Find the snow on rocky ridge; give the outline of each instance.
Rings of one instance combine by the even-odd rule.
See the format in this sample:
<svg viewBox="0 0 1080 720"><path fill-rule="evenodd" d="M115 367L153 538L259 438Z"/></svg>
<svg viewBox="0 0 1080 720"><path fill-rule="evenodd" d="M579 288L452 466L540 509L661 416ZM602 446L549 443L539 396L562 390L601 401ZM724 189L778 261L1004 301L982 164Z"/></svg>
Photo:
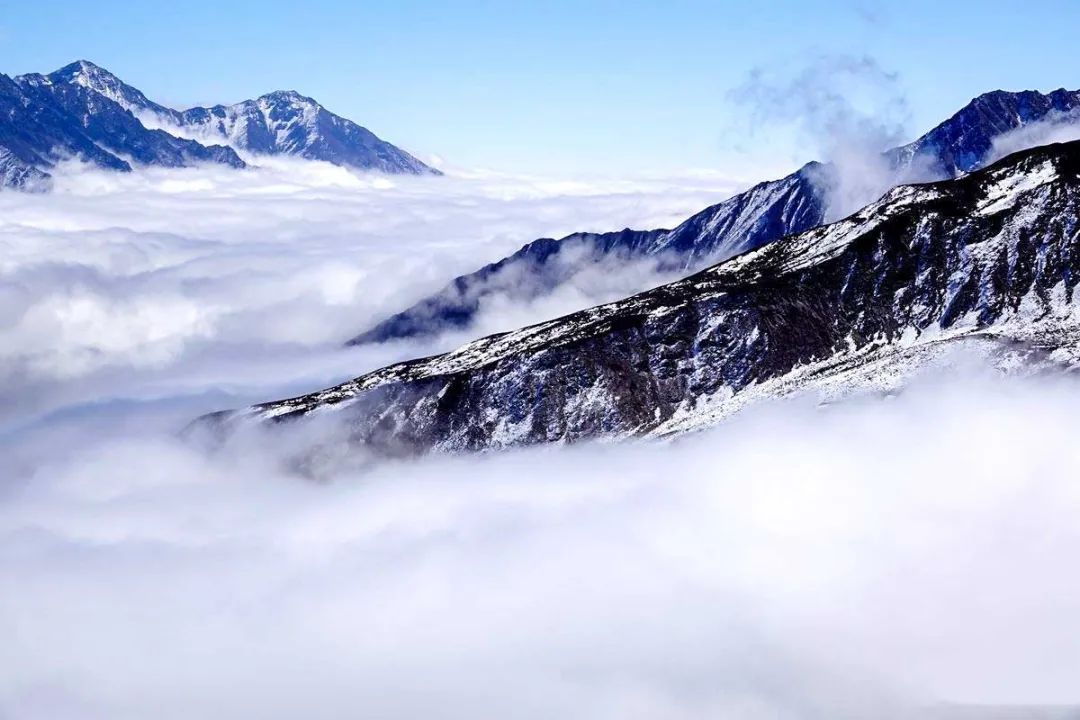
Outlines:
<svg viewBox="0 0 1080 720"><path fill-rule="evenodd" d="M373 326L349 341L356 344L436 334L468 327L483 304L499 297L521 306L578 282L588 282L588 274L602 263L634 261L662 274L685 274L770 243L788 234L806 231L875 199L894 185L953 178L996 160L997 143L1021 130L1029 131L1020 148L1038 144L1038 128L1075 120L1080 107L1080 91L1059 90L1050 93L994 91L977 97L951 117L911 143L866 160L876 171L869 179L863 166L853 173L836 164L812 162L785 177L762 183L693 215L674 229L628 230L605 233L576 233L557 240L546 238L530 243L511 256L455 279L442 290ZM525 285L516 279L527 275L533 281ZM850 185L859 186L854 196Z"/></svg>
<svg viewBox="0 0 1080 720"><path fill-rule="evenodd" d="M1072 297L1080 270L1077 219L1080 215L1080 146L1079 142L1027 150L958 180L897 188L849 218L789 237L654 290L511 333L483 338L445 355L397 364L310 395L207 416L195 427L224 433L255 424L286 434L313 418L337 418L348 434L335 451L390 455L489 449L528 444L677 434L714 424L750 402L816 389L829 397L864 390L889 391L901 386L912 373L963 345L1007 369L1072 368L1080 358L1080 316Z"/></svg>
<svg viewBox="0 0 1080 720"><path fill-rule="evenodd" d="M327 111L320 104L293 91L278 91L230 106L196 107L181 112L158 104L105 69L87 61L78 61L47 75L31 74L10 78L0 74L0 187L39 188L46 186L49 172L61 160L73 158L107 169L129 171L136 166L183 167L201 163L217 163L239 168L246 166L237 151L256 162L261 155L285 155L323 161L359 170L411 174L441 174L355 123Z"/></svg>

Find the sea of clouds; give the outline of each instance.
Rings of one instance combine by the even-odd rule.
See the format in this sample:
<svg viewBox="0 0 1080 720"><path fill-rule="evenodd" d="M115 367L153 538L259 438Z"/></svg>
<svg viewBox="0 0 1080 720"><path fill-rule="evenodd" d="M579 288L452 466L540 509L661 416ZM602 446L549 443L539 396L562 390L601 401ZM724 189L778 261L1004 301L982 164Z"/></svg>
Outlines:
<svg viewBox="0 0 1080 720"><path fill-rule="evenodd" d="M1067 378L1005 381L987 372L925 378L891 401L871 398L821 408L810 398L759 407L710 432L671 443L546 449L366 466L313 482L290 472L281 447L248 443L210 455L179 440L176 431L198 413L316 388L394 360L439 349L461 339L345 350L340 344L371 322L534 238L580 230L668 226L731 192L739 183L716 176L567 183L481 174L432 179L358 177L318 163L277 163L256 172L164 171L125 176L69 169L50 196L0 193L0 639L0 718L487 718L901 718L933 716L945 703L1074 703L1080 659L1080 580L1070 565L1080 551L1077 384ZM533 308L489 309L481 325L493 328L542 317L618 290L614 284Z"/></svg>
<svg viewBox="0 0 1080 720"><path fill-rule="evenodd" d="M739 181L714 175L593 182L567 182L476 173L447 178L395 178L355 175L327 164L264 159L258 171L219 169L143 171L133 175L109 174L72 167L58 174L55 192L45 195L2 193L0 206L0 427L79 402L212 392L264 398L276 391L326 384L399 359L454 346L462 337L444 338L437 347L402 346L349 352L340 349L346 340L460 275L503 257L533 239L578 231L669 226L742 186ZM643 282L639 272L605 276L602 283L572 285L530 307L491 307L472 334L508 329L622 296Z"/></svg>

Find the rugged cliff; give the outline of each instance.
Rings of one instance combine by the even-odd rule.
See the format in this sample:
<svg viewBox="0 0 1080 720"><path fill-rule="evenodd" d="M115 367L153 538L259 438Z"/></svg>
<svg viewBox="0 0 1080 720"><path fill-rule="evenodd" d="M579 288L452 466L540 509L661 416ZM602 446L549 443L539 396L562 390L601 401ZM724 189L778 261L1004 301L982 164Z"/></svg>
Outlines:
<svg viewBox="0 0 1080 720"><path fill-rule="evenodd" d="M1072 296L1080 275L1077 219L1080 215L1080 142L1027 150L962 179L898 188L849 218L796 235L732 259L686 279L623 300L510 333L480 339L445 355L394 365L313 394L206 417L201 424L227 430L253 422L269 422L285 433L312 417L334 417L347 428L346 446L389 455L442 451L477 450L525 444L678 432L712 423L751 398L780 395L810 386L866 380L881 384L922 363L939 348L968 338L996 346L1017 361L1070 363L1080 321Z"/></svg>

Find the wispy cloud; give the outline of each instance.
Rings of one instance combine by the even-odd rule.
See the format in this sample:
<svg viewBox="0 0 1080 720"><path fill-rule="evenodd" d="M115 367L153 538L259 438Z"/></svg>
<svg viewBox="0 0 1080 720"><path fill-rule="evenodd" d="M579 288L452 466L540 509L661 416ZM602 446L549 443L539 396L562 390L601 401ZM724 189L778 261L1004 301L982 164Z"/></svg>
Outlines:
<svg viewBox="0 0 1080 720"><path fill-rule="evenodd" d="M828 202L828 220L838 219L873 201L896 184L924 181L938 177L929 159L898 169L881 153L906 141L910 110L900 75L884 68L874 57L826 54L790 64L799 68L795 73L781 67L758 68L751 71L743 83L729 93L729 99L745 108L746 133L761 140L768 134L784 130L793 131L800 147L811 150L813 159L829 163L830 167L819 175L822 191Z"/></svg>
<svg viewBox="0 0 1080 720"><path fill-rule="evenodd" d="M988 164L1015 152L1038 146L1061 142L1068 142L1080 139L1080 112L1052 112L1044 120L1024 125L994 138L991 149L986 160Z"/></svg>
<svg viewBox="0 0 1080 720"><path fill-rule="evenodd" d="M729 98L746 109L750 133L760 133L762 128L780 125L794 125L803 140L816 149L822 160L830 160L837 151L851 145L881 151L901 141L910 115L907 98L897 73L885 69L872 56L826 55L809 58L799 64L797 73L776 67L759 67L752 70L742 84L730 91Z"/></svg>

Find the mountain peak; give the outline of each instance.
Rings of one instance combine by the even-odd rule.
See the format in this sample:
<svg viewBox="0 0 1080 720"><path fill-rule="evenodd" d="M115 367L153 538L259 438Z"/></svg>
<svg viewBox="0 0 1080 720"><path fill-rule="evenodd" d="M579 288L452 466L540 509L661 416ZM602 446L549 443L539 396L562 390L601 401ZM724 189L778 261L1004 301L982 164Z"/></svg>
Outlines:
<svg viewBox="0 0 1080 720"><path fill-rule="evenodd" d="M136 115L148 111L155 113L164 113L168 110L151 101L139 90L125 83L116 75L88 60L78 60L55 71L46 77L50 83L63 83L84 87L109 99Z"/></svg>
<svg viewBox="0 0 1080 720"><path fill-rule="evenodd" d="M318 107L322 106L312 98L305 96L294 90L277 90L263 95L258 99L271 102L286 102L294 104L303 104Z"/></svg>
<svg viewBox="0 0 1080 720"><path fill-rule="evenodd" d="M1080 91L1060 89L1047 94L1035 90L1009 91L998 89L978 95L946 120L913 142L891 152L899 157L912 158L919 156L932 157L937 161L944 176L954 176L960 173L970 172L984 164L992 152L996 138L1024 126L1080 111Z"/></svg>
<svg viewBox="0 0 1080 720"><path fill-rule="evenodd" d="M350 120L334 115L313 99L294 90L279 90L229 106L193 107L183 112L155 103L139 90L90 60L78 59L48 74L31 73L12 78L0 74L0 105L14 111L0 114L0 151L7 152L0 166L0 186L28 186L36 173L46 175L60 157L73 156L109 169L130 170L133 164L181 167L203 162L219 162L236 168L246 165L235 150L271 155L290 155L366 170L412 174L442 174Z"/></svg>
<svg viewBox="0 0 1080 720"><path fill-rule="evenodd" d="M75 81L79 78L94 79L121 82L117 76L93 62L86 60L77 60L49 74L49 78L55 81L63 81L68 82Z"/></svg>

